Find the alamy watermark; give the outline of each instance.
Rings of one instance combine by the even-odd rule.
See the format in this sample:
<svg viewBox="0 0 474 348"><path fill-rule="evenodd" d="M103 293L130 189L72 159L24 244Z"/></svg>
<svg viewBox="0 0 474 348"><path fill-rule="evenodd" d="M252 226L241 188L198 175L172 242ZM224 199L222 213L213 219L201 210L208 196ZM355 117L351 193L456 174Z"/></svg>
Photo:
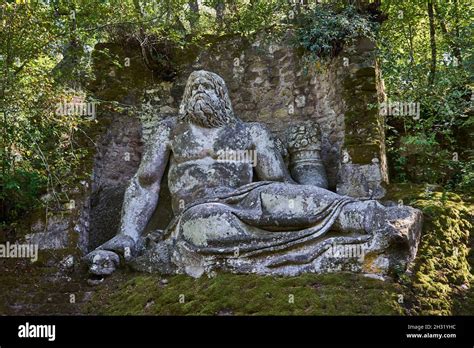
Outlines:
<svg viewBox="0 0 474 348"><path fill-rule="evenodd" d="M366 250L364 244L338 244L333 242L328 249L330 256L334 258L356 258L363 262L363 258L364 260Z"/></svg>
<svg viewBox="0 0 474 348"><path fill-rule="evenodd" d="M222 162L229 162L250 163L254 168L257 164L257 154L255 150L232 150L228 148L224 150L219 150L217 153L218 156L217 161Z"/></svg>
<svg viewBox="0 0 474 348"><path fill-rule="evenodd" d="M12 243L7 242L4 244L0 244L0 258L29 258L32 262L36 262L38 259L38 244L26 244Z"/></svg>
<svg viewBox="0 0 474 348"><path fill-rule="evenodd" d="M96 108L97 102L86 102L83 98L79 97L73 97L72 101L68 102L64 101L57 104L56 109L56 115L63 116L71 116L73 115L84 116L90 119L96 119Z"/></svg>
<svg viewBox="0 0 474 348"><path fill-rule="evenodd" d="M23 325L19 325L18 330L18 338L46 338L50 341L55 341L56 335L56 325L41 325L31 324L27 322Z"/></svg>
<svg viewBox="0 0 474 348"><path fill-rule="evenodd" d="M417 120L420 118L420 103L416 102L410 102L391 101L387 102L380 103L379 110L379 114L382 116L410 116Z"/></svg>

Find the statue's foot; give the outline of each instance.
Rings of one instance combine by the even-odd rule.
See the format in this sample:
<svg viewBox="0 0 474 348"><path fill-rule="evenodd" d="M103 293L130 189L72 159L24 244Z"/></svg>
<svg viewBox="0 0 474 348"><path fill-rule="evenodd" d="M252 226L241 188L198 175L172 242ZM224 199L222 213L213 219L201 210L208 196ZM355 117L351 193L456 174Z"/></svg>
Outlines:
<svg viewBox="0 0 474 348"><path fill-rule="evenodd" d="M97 248L97 250L112 251L119 255L123 256L126 261L130 261L136 252L136 244L134 240L129 236L121 234L118 234L113 238L108 241Z"/></svg>
<svg viewBox="0 0 474 348"><path fill-rule="evenodd" d="M90 273L96 275L103 276L112 274L120 264L120 255L127 261L131 260L135 253L136 245L135 241L131 237L124 235L117 235L85 256L84 261L88 264Z"/></svg>
<svg viewBox="0 0 474 348"><path fill-rule="evenodd" d="M115 271L118 266L120 262L119 256L115 252L104 250L100 250L96 249L85 256L84 259L88 264L90 273L95 275L102 276L110 275Z"/></svg>

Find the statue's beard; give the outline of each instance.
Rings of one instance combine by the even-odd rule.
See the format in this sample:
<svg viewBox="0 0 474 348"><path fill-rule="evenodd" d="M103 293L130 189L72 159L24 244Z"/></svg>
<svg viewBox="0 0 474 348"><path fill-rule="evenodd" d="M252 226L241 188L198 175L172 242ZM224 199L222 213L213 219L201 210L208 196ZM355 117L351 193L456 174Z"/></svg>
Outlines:
<svg viewBox="0 0 474 348"><path fill-rule="evenodd" d="M231 119L226 115L224 106L218 101L208 97L198 97L194 96L188 102L184 118L184 121L193 123L202 127L209 128L221 127L226 124L230 123Z"/></svg>

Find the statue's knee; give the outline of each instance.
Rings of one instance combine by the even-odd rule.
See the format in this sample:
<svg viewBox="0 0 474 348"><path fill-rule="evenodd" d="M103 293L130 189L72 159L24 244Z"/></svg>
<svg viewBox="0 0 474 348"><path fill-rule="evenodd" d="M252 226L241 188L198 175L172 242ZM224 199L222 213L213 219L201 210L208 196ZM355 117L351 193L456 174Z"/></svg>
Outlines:
<svg viewBox="0 0 474 348"><path fill-rule="evenodd" d="M343 208L335 224L335 229L348 232L357 231L370 233L382 227L388 223L385 218L386 212L386 208L378 202L373 200L367 201L358 201L346 204Z"/></svg>

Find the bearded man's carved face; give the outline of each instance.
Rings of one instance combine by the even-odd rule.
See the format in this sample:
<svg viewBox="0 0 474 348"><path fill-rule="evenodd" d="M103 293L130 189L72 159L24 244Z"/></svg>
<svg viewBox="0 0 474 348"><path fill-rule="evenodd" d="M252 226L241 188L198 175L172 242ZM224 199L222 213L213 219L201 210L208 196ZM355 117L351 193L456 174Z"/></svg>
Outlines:
<svg viewBox="0 0 474 348"><path fill-rule="evenodd" d="M202 70L193 72L189 77L187 83L180 108L179 117L181 121L194 123L200 126L210 128L219 127L237 120L233 112L228 92L223 79L216 74Z"/></svg>

